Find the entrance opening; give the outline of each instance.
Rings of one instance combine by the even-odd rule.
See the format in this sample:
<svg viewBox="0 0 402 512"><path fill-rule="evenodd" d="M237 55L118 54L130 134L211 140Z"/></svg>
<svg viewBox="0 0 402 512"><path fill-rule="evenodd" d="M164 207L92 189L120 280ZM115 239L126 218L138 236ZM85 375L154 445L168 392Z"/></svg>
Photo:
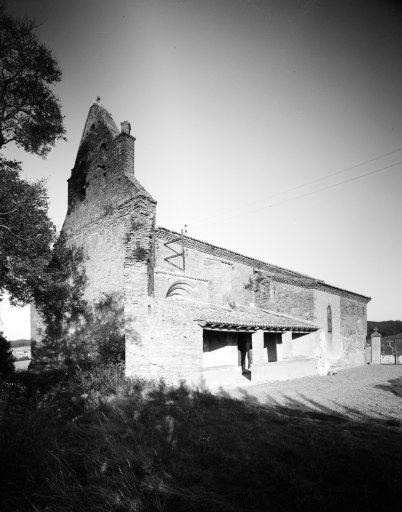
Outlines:
<svg viewBox="0 0 402 512"><path fill-rule="evenodd" d="M267 354L268 362L274 362L278 361L277 348L277 343L282 340L279 337L282 335L277 333L264 332L264 347L267 351Z"/></svg>
<svg viewBox="0 0 402 512"><path fill-rule="evenodd" d="M226 332L203 330L203 367L224 366L230 365L233 366L237 366L237 351L238 353L237 344L237 333L233 332Z"/></svg>
<svg viewBox="0 0 402 512"><path fill-rule="evenodd" d="M241 366L241 352L240 348L242 345L248 347L252 352L252 338L251 333L243 332L241 332L237 334L238 354L238 366ZM248 366L248 362L247 360L247 364Z"/></svg>

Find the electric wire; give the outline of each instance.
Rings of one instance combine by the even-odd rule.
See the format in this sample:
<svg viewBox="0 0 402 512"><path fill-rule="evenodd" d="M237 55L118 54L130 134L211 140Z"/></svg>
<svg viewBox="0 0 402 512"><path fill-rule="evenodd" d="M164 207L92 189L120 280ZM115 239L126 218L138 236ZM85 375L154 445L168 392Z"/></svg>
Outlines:
<svg viewBox="0 0 402 512"><path fill-rule="evenodd" d="M324 181L334 176L336 176L352 170L390 155L400 152L402 149L402 146L389 152L381 154L354 165L317 178L293 187L271 194L260 200L246 205L240 208L233 208L225 210L217 214L208 217L202 218L192 224L192 227L205 224L207 221L221 217L228 213L234 211L238 212L261 203L266 203L267 199L274 198L305 187L314 184ZM276 204L281 204L288 201L288 200L275 203ZM301 195L300 197L311 194L309 193ZM266 204L263 208L272 206ZM295 198L290 198L289 200L297 199L299 196ZM326 187L318 190L326 190ZM372 174L370 172L366 175ZM344 183L342 181L338 184ZM348 179L344 182L347 183ZM379 172L378 170L373 172ZM337 187L337 184L333 185ZM332 189L332 186L328 187Z"/></svg>
<svg viewBox="0 0 402 512"><path fill-rule="evenodd" d="M402 160L394 163L387 166L382 167L355 177L350 178L346 180L318 189L293 197L271 204L267 204L251 210L245 213L242 211L238 211L237 214L223 219L222 218L221 222L227 221L242 215L247 215L251 213L262 210L266 208L271 208L292 201L328 190L347 183L359 180L371 175L389 170L397 166L398 165L402 164ZM199 225L202 223L198 223L194 225Z"/></svg>

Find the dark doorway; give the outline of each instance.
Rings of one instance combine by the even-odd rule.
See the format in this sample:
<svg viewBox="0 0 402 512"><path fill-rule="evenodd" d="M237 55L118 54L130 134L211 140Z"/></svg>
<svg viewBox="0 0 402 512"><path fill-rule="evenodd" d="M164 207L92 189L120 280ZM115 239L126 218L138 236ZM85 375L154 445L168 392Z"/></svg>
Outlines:
<svg viewBox="0 0 402 512"><path fill-rule="evenodd" d="M252 337L251 333L243 332L239 332L241 333L237 333L237 339L238 349L241 345L246 344L252 349ZM238 366L241 366L241 352L239 348L238 353Z"/></svg>
<svg viewBox="0 0 402 512"><path fill-rule="evenodd" d="M265 332L264 335L264 347L267 351L268 357L268 362L276 362L277 360L277 347L278 337L281 334Z"/></svg>

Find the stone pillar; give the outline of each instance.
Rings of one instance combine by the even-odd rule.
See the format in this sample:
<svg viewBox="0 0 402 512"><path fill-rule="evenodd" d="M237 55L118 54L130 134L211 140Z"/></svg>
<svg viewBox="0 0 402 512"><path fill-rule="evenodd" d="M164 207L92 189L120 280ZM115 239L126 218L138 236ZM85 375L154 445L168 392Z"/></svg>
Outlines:
<svg viewBox="0 0 402 512"><path fill-rule="evenodd" d="M378 331L376 327L371 335L371 343L372 355L371 360L372 364L380 364L381 362L381 335Z"/></svg>
<svg viewBox="0 0 402 512"><path fill-rule="evenodd" d="M267 363L267 353L265 348L264 350L264 333L261 329L252 334L252 340L253 360L253 364L262 364Z"/></svg>
<svg viewBox="0 0 402 512"><path fill-rule="evenodd" d="M286 359L291 359L293 355L293 346L292 333L291 331L287 331L283 333L282 334L283 358Z"/></svg>
<svg viewBox="0 0 402 512"><path fill-rule="evenodd" d="M277 337L277 347L276 345L277 351L277 361L283 361L284 357L284 350L283 339L281 334L278 334Z"/></svg>

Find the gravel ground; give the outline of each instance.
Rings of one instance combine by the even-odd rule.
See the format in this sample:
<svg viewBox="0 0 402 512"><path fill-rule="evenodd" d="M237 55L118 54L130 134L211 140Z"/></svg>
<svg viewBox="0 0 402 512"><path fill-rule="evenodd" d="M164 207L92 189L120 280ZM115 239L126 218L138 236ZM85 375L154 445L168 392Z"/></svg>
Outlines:
<svg viewBox="0 0 402 512"><path fill-rule="evenodd" d="M248 400L257 401L262 404L273 404L288 405L293 407L310 408L327 412L325 413L335 412L354 417L365 417L387 419L397 419L402 423L402 365L367 365L340 371L336 374L323 377L316 376L286 381L235 387L219 391L218 394L227 394L234 398L242 398Z"/></svg>

